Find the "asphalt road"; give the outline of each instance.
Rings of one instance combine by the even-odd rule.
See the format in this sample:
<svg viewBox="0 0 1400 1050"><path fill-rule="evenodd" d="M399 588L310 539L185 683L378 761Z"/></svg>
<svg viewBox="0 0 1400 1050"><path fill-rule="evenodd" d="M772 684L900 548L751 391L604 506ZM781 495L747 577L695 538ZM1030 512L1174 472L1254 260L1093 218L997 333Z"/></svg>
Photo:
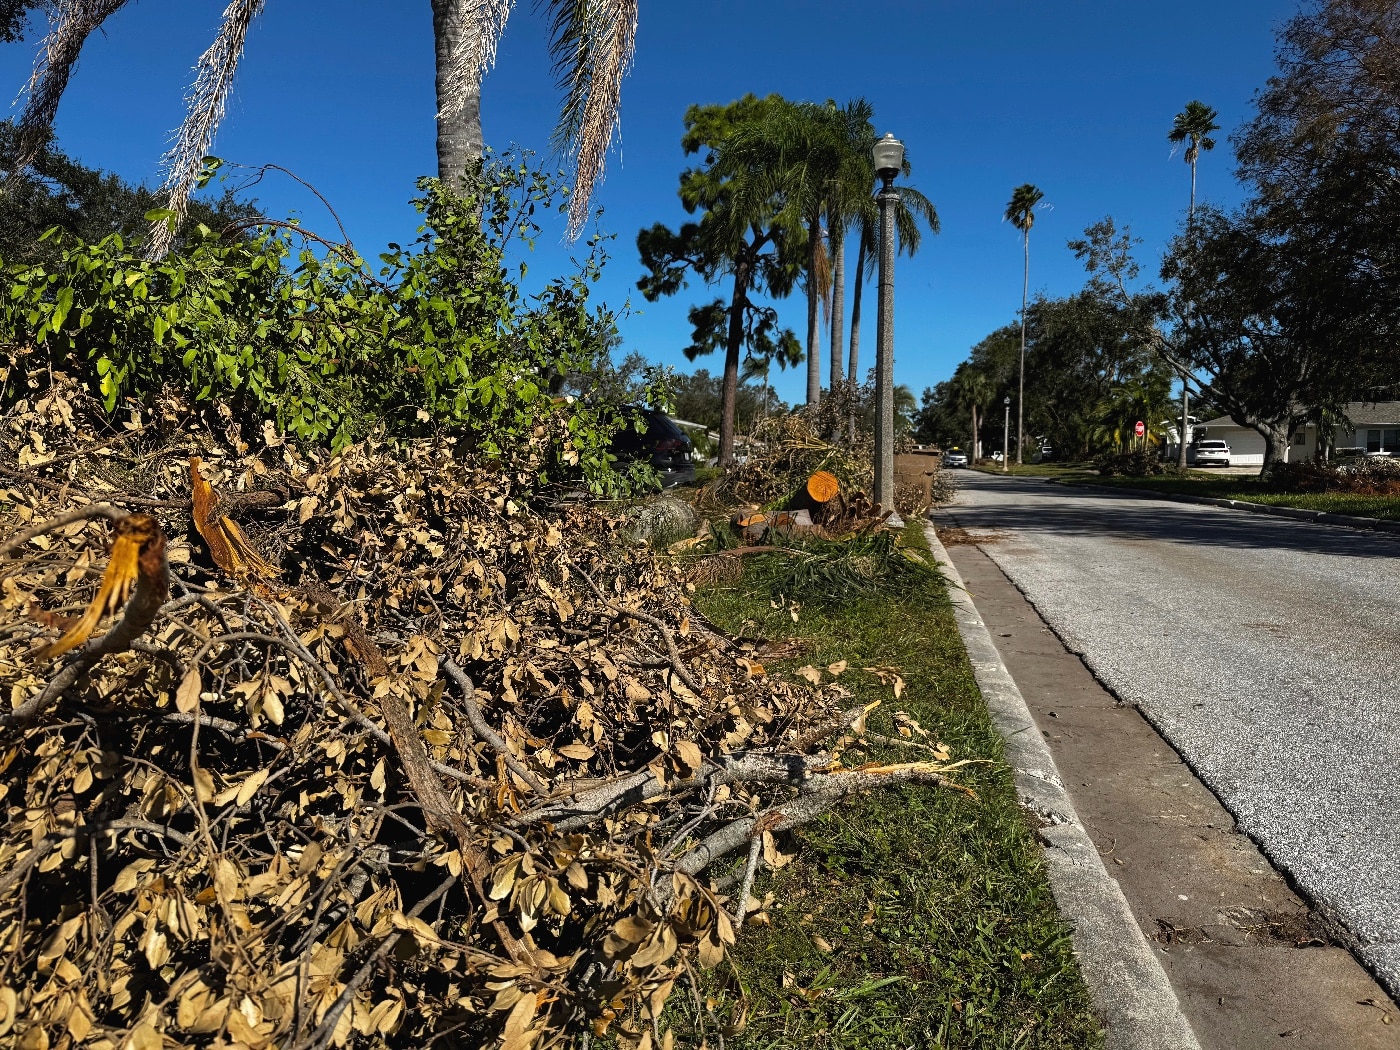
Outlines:
<svg viewBox="0 0 1400 1050"><path fill-rule="evenodd" d="M1033 479L997 478L966 471L950 518L974 535L995 534L983 547L1065 642L1121 700L1137 705L1224 803L1244 830L1319 908L1353 934L1358 954L1395 996L1400 994L1400 537L1225 510L1052 485Z"/></svg>

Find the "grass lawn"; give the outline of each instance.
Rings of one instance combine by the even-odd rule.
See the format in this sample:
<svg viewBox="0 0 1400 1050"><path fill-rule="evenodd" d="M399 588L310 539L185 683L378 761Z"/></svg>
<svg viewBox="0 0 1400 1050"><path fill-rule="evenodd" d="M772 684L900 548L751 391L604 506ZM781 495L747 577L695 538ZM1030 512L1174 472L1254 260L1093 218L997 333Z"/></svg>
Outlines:
<svg viewBox="0 0 1400 1050"><path fill-rule="evenodd" d="M803 605L798 623L770 603L778 558L748 558L742 580L698 592L695 605L705 614L734 633L800 641L800 656L770 665L770 674L849 660L850 668L838 679L860 702L885 701L869 720L874 733L893 734L892 712L903 710L951 748L955 758L988 758L992 762L963 770L962 781L977 792L976 800L946 789L907 787L852 800L800 831L796 860L756 883L755 895L774 894L770 926L751 929L735 950L733 970L713 990L721 1017L739 1001L748 1002L747 1028L726 1040L727 1047L970 1050L1100 1047L1102 1039L1043 871L1039 848L1016 798L997 737L975 683L940 580L925 577L899 596ZM901 698L859 667L896 666L908 685ZM923 752L877 747L868 756L879 761L916 761ZM905 537L923 547L921 528L914 524Z"/></svg>
<svg viewBox="0 0 1400 1050"><path fill-rule="evenodd" d="M1065 482L1098 484L1115 487L1148 489L1174 494L1187 494L1244 501L1373 518L1400 519L1400 497L1339 494L1291 494L1268 492L1258 478L1235 476L1211 476L1202 472L1188 472L1185 476L1142 478L1101 478L1094 475L1064 478Z"/></svg>

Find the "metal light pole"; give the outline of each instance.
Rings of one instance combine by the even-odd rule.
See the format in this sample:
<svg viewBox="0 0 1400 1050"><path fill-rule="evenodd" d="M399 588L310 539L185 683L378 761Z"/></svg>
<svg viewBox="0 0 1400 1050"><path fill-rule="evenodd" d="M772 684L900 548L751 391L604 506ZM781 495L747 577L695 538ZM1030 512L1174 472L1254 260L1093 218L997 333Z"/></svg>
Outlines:
<svg viewBox="0 0 1400 1050"><path fill-rule="evenodd" d="M1003 468L1003 473L1009 473L1009 410L1011 402L1011 398L1008 394L1004 399L1005 412L1004 427L1003 452L1002 456Z"/></svg>
<svg viewBox="0 0 1400 1050"><path fill-rule="evenodd" d="M895 209L902 198L892 184L904 165L904 145L891 134L887 134L875 144L873 152L874 167L883 184L877 196L880 219L877 334L874 498L881 510L895 512L893 376L894 238ZM898 519L897 513L892 513L893 521Z"/></svg>

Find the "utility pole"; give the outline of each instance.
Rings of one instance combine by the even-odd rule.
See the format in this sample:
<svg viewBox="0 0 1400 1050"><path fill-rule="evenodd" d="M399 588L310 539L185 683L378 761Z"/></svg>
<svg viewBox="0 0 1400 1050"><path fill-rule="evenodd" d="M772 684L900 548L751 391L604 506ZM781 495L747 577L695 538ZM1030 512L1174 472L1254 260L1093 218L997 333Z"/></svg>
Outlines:
<svg viewBox="0 0 1400 1050"><path fill-rule="evenodd" d="M1004 400L1005 411L1004 426L1003 451L1002 455L1003 473L1009 473L1009 411L1011 399L1008 394Z"/></svg>

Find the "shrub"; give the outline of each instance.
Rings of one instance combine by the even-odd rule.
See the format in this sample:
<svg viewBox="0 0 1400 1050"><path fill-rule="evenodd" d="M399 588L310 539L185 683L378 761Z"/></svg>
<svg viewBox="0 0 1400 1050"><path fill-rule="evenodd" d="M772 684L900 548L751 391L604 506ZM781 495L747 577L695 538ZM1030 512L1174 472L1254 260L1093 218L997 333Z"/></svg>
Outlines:
<svg viewBox="0 0 1400 1050"><path fill-rule="evenodd" d="M1263 483L1271 491L1283 493L1335 493L1365 495L1400 495L1400 461L1387 457L1369 457L1337 465L1313 461L1273 464L1264 476Z"/></svg>
<svg viewBox="0 0 1400 1050"><path fill-rule="evenodd" d="M1144 477L1161 475L1170 472L1170 466L1152 450L1137 449L1125 452L1114 452L1102 454L1094 461L1097 470L1102 476L1110 477L1119 475L1129 477Z"/></svg>
<svg viewBox="0 0 1400 1050"><path fill-rule="evenodd" d="M460 197L432 179L420 180L421 235L407 248L392 244L374 269L352 247L320 240L289 223L266 222L250 236L221 236L200 225L187 252L152 262L117 233L94 244L67 239L52 265L13 267L0 309L0 339L17 363L0 371L0 404L26 396L56 372L71 374L103 399L109 413L124 399L146 402L168 390L241 429L258 434L269 419L277 433L338 450L375 433L399 439L451 433L466 450L497 459L535 436L557 414L567 414L568 438L554 448L547 475L580 476L600 495L626 488L610 465L609 439L624 423L616 407L602 400L562 401L548 395L564 375L589 371L615 336L614 315L589 301L606 257L597 237L576 273L553 279L533 297L522 291L507 256L507 244L532 246L539 212L566 208L556 178L517 160L488 163Z"/></svg>

